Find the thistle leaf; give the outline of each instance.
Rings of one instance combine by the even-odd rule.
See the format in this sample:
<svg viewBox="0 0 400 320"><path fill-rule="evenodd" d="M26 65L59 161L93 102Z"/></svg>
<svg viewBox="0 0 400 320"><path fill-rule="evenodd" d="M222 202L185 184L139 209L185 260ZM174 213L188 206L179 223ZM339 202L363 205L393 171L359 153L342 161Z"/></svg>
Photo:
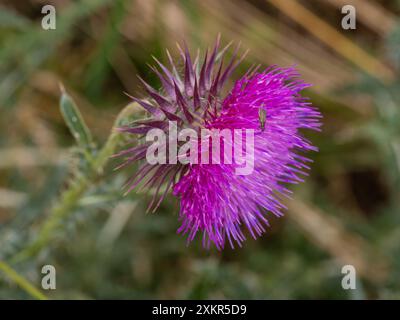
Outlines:
<svg viewBox="0 0 400 320"><path fill-rule="evenodd" d="M94 142L90 131L83 119L83 118L77 106L73 100L71 96L70 97L62 87L62 94L60 100L60 109L64 119L69 129L76 141L78 145L82 150L86 154L91 154L93 150L94 146Z"/></svg>

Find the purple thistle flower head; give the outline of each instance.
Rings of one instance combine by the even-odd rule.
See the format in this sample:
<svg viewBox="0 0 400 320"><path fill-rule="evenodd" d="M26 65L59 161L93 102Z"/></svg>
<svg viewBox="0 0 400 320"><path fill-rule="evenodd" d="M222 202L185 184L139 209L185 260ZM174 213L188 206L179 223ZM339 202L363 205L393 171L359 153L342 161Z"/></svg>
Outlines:
<svg viewBox="0 0 400 320"><path fill-rule="evenodd" d="M120 130L142 137L155 128L170 135L170 122L176 123L178 130L189 128L199 132L204 129L213 130L249 130L253 132L251 153L242 146L225 139L218 150L222 159L228 150L234 153L239 150L251 158L253 166L251 173L237 174L237 168L243 165L237 161L214 163L193 162L187 163L175 162L152 164L145 160L150 145L147 141L121 152L116 156L126 156L122 166L138 162L142 163L135 175L127 181L127 192L139 187L156 189L148 209L155 211L171 188L174 195L180 199L180 211L179 218L182 224L177 232L187 234L189 243L201 232L204 246L208 248L212 242L218 249L223 249L227 240L232 248L237 243L240 247L245 238L245 228L255 238L261 235L269 224L266 216L268 212L280 217L284 208L281 198L290 194L287 185L301 183L311 161L299 153L318 149L300 134L300 128L320 131L320 113L299 93L310 84L303 83L294 67L286 68L270 67L262 71L253 67L234 85L226 96L222 96L222 89L234 70L243 58L237 58L238 46L224 68L223 56L229 46L219 51L220 41L219 36L213 50L206 53L201 60L198 54L193 63L186 45L183 51L179 48L183 63L181 73L168 52L170 69L155 59L158 68L150 67L161 81L162 89L157 91L140 78L148 97L144 99L132 98L150 114L148 119L138 121ZM212 149L196 149L201 156ZM202 142L211 138L202 136L195 141ZM167 156L172 152L167 145L165 152Z"/></svg>

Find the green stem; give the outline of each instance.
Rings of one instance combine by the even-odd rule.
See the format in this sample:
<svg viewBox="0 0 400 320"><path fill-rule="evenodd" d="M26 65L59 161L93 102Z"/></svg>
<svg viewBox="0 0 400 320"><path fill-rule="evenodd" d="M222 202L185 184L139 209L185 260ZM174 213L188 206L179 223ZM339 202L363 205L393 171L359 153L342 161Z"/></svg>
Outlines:
<svg viewBox="0 0 400 320"><path fill-rule="evenodd" d="M62 220L70 214L81 198L91 185L94 180L101 175L107 162L112 154L114 153L121 136L116 128L120 127L124 119L133 114L136 109L134 104L129 104L120 112L115 121L110 135L102 148L94 159L91 171L84 176L79 176L71 183L69 187L62 195L60 199L55 205L51 211L51 214L44 223L36 239L29 246L18 253L11 259L11 263L16 263L33 256L40 252L43 247L51 240L54 232L59 226Z"/></svg>
<svg viewBox="0 0 400 320"><path fill-rule="evenodd" d="M0 270L4 272L10 279L18 285L24 290L31 296L36 299L43 300L47 300L48 298L26 279L20 275L6 263L2 261L0 261Z"/></svg>

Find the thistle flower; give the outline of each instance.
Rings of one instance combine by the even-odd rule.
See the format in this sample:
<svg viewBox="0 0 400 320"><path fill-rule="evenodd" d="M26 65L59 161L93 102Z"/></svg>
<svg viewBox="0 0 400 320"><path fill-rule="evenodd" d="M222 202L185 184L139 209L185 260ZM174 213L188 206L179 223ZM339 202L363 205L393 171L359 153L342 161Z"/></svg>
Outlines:
<svg viewBox="0 0 400 320"><path fill-rule="evenodd" d="M299 93L310 85L303 82L294 68L281 68L273 66L261 71L257 68L251 68L234 86L224 98L221 91L234 70L244 57L238 58L238 46L224 69L223 58L228 46L219 51L220 41L219 36L211 53L207 50L200 64L199 53L193 62L186 45L183 50L179 48L183 63L182 75L167 50L170 70L154 57L157 67L150 67L159 78L162 85L161 90L156 90L139 77L148 95L147 99L132 98L150 114L150 118L135 122L120 131L141 136L156 128L167 132L169 121L176 121L178 129L189 128L196 129L254 129L254 146L252 156L254 167L252 173L245 175L236 174L235 169L240 165L236 162L213 164L180 163L152 164L146 162L146 154L149 144L145 142L120 152L117 156L126 156L123 166L138 162L143 162L136 173L126 184L128 192L139 186L156 190L148 209L155 211L171 188L174 195L180 199L180 209L179 218L182 223L177 233L187 234L189 242L193 240L198 232L202 233L203 246L208 248L212 242L219 249L223 249L227 240L232 248L236 242L240 247L245 238L246 227L253 238L260 236L268 225L268 221L266 217L269 212L279 217L285 208L281 201L283 196L289 196L291 192L287 188L287 184L296 184L303 181L302 177L309 168L307 163L311 161L299 153L318 149L300 134L299 129L319 130L321 114ZM225 143L224 150L236 146ZM160 192L162 185L165 189Z"/></svg>

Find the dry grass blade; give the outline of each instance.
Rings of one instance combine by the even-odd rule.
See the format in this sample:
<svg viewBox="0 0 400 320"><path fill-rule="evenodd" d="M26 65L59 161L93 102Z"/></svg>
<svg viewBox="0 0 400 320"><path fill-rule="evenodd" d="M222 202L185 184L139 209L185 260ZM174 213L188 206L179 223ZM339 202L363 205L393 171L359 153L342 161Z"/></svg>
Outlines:
<svg viewBox="0 0 400 320"><path fill-rule="evenodd" d="M393 80L394 76L393 71L353 42L344 36L312 12L303 6L295 0L287 0L283 1L273 0L269 0L269 2L302 26L321 41L330 47L338 53L356 65L361 69L373 77L385 81Z"/></svg>
<svg viewBox="0 0 400 320"><path fill-rule="evenodd" d="M63 150L59 148L45 148L23 147L11 147L13 148L0 149L0 169L5 169L19 167L17 168L28 167L42 166L53 165L59 165L63 163L67 159L69 159L69 154L67 150Z"/></svg>
<svg viewBox="0 0 400 320"><path fill-rule="evenodd" d="M387 10L378 3L374 1L364 0L354 0L350 3L357 9L357 14L365 25L366 25L371 29L383 36L387 35L393 28L395 24L396 17L391 12ZM339 8L341 8L346 5L350 4L348 0L327 0L327 2Z"/></svg>
<svg viewBox="0 0 400 320"><path fill-rule="evenodd" d="M388 265L387 261L371 248L365 240L359 236L349 232L345 228L339 221L315 208L297 200L298 201L290 201L288 217L292 219L305 233L311 240L315 244L338 260L338 262L344 265L353 265L356 269L359 275L375 283L381 282L386 279L388 271Z"/></svg>

